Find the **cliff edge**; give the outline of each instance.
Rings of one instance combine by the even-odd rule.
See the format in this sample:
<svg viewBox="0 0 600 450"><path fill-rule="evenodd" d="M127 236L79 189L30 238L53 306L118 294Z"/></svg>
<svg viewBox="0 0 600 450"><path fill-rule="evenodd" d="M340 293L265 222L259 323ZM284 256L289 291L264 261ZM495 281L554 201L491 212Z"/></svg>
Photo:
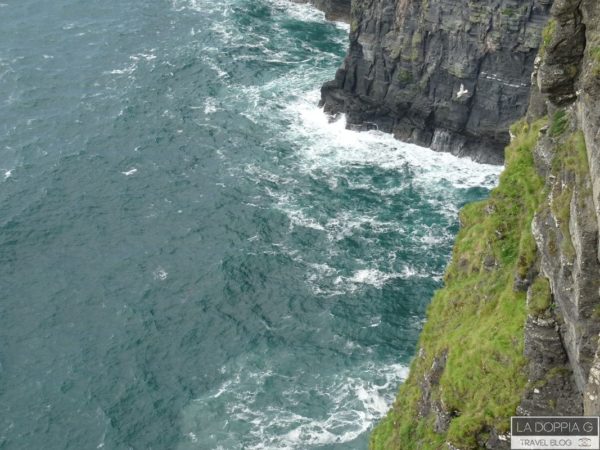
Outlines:
<svg viewBox="0 0 600 450"><path fill-rule="evenodd" d="M529 105L523 119L511 127L511 141L506 150L506 167L489 199L466 206L460 213L461 226L443 288L433 298L408 380L402 386L392 409L371 435L372 449L510 449L509 421L510 415L600 415L600 351L598 345L600 326L600 3L596 0L554 0L550 19L542 33L538 58L523 60L523 64L531 64ZM440 5L464 3L460 1L441 0ZM545 8L543 3L522 1L530 5ZM519 56L519 39L513 49ZM407 0L398 4L415 4Z"/></svg>

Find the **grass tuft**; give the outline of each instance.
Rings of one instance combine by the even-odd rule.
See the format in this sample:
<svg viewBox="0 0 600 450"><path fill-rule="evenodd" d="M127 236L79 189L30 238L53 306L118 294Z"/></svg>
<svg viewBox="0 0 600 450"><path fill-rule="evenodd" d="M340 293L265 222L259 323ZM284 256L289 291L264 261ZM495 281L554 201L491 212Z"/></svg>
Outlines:
<svg viewBox="0 0 600 450"><path fill-rule="evenodd" d="M539 51L539 55L543 57L545 54L547 49L551 43L556 30L556 19L550 19L546 25L542 32L542 42Z"/></svg>
<svg viewBox="0 0 600 450"><path fill-rule="evenodd" d="M549 281L544 277L538 276L531 286L529 301L528 303L529 313L534 316L542 316L548 309L552 303L551 291Z"/></svg>
<svg viewBox="0 0 600 450"><path fill-rule="evenodd" d="M555 137L562 135L567 128L568 124L568 117L565 110L561 109L556 111L553 115L550 127L550 136Z"/></svg>

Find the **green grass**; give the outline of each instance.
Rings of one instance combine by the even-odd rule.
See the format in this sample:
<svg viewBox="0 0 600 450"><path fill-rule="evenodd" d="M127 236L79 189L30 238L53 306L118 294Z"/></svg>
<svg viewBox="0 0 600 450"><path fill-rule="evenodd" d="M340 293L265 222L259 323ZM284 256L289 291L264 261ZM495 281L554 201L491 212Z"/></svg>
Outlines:
<svg viewBox="0 0 600 450"><path fill-rule="evenodd" d="M550 286L548 279L539 275L531 285L530 296L528 306L530 315L541 317L549 308L552 302Z"/></svg>
<svg viewBox="0 0 600 450"><path fill-rule="evenodd" d="M592 62L593 66L592 68L592 72L595 76L599 76L600 74L600 47L595 47L590 51L590 55L592 56Z"/></svg>
<svg viewBox="0 0 600 450"><path fill-rule="evenodd" d="M586 144L584 135L582 131L577 131L571 135L562 148L560 158L566 170L571 171L577 178L580 185L587 177L589 173L589 169Z"/></svg>
<svg viewBox="0 0 600 450"><path fill-rule="evenodd" d="M409 377L402 386L393 408L371 434L371 448L384 450L403 449L443 449L448 441L463 450L480 448L477 437L484 437L492 427L500 431L509 430L509 418L515 411L527 382L523 352L523 330L527 313L525 293L514 290L515 274L528 268L535 260L535 246L531 234L531 220L543 196L543 182L534 168L532 152L545 119L530 125L522 121L511 128L515 138L506 151L506 168L500 178L499 186L493 190L488 200L467 205L460 213L462 227L457 238L452 259L445 276L445 287L436 293L428 310L427 321L418 344L423 351L413 361ZM447 351L446 367L438 385L431 394L433 399L441 402L453 417L446 433L438 434L433 429L434 416L419 417L422 381L436 357Z"/></svg>
<svg viewBox="0 0 600 450"><path fill-rule="evenodd" d="M550 136L555 137L562 135L568 127L568 117L566 111L562 109L560 109L553 114L552 119L550 126Z"/></svg>
<svg viewBox="0 0 600 450"><path fill-rule="evenodd" d="M546 50L552 42L552 39L556 30L556 23L555 19L550 19L546 25L542 33L542 42L539 51L539 55L543 57L545 54Z"/></svg>

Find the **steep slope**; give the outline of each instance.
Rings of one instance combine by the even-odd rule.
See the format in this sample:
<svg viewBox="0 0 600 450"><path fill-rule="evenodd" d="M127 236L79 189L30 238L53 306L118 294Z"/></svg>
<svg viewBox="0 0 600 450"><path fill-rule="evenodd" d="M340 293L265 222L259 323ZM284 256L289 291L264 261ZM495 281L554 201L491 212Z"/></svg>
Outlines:
<svg viewBox="0 0 600 450"><path fill-rule="evenodd" d="M393 133L400 139L488 162L501 163L503 150L509 140L508 126L525 114L531 84L530 77L540 41L541 31L547 20L551 0L353 0L349 53L334 80L325 84L322 90L322 102L329 113L346 113L349 125L364 129L376 128Z"/></svg>
<svg viewBox="0 0 600 450"><path fill-rule="evenodd" d="M560 415L575 414L598 415L600 411L600 355L597 342L600 331L600 273L598 232L600 219L600 9L597 0L555 0L551 20L543 32L543 45L534 68L532 93L527 118L512 127L512 141L506 150L506 169L488 201L467 206L461 213L461 228L443 287L433 299L409 378L401 388L394 407L372 434L372 449L509 449L509 415Z"/></svg>

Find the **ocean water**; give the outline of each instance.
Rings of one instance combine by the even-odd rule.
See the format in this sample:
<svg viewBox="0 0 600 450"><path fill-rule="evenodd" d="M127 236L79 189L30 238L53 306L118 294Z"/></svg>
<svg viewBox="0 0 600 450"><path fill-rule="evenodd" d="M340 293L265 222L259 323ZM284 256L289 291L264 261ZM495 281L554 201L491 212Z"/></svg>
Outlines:
<svg viewBox="0 0 600 450"><path fill-rule="evenodd" d="M496 181L499 169L402 143L378 132L359 133L346 130L343 119L330 123L317 106L320 84L334 75L347 47L347 26L326 22L321 12L282 0L144 0L91 2L80 0L0 0L0 449L246 449L365 449L369 430L386 411L407 371L430 297L439 284L457 231L457 211L464 203L485 197Z"/></svg>

